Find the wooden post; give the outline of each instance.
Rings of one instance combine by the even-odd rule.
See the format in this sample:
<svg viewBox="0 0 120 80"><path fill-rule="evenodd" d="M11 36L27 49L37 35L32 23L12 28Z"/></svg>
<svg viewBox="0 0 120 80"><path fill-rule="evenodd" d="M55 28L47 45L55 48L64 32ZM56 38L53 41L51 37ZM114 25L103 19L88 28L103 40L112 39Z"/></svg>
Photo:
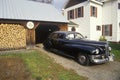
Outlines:
<svg viewBox="0 0 120 80"><path fill-rule="evenodd" d="M29 49L30 49L31 45L30 36L31 34L29 29L27 29L26 33L27 31L26 36L26 48Z"/></svg>
<svg viewBox="0 0 120 80"><path fill-rule="evenodd" d="M34 26L35 25L33 29L27 29L26 41L27 49L33 49L35 46L35 40L36 42L35 37L35 30L38 26L40 23L38 22L34 22Z"/></svg>

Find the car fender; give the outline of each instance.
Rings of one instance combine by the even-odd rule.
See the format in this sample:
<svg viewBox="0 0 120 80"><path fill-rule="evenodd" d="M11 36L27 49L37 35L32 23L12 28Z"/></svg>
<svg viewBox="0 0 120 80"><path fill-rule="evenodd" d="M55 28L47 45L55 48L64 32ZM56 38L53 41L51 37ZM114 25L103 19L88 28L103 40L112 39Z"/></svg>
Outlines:
<svg viewBox="0 0 120 80"><path fill-rule="evenodd" d="M93 46L83 45L78 44L80 45L74 44L67 44L63 45L73 50L75 50L75 52L82 52L92 55L90 54L94 54L91 52L97 48Z"/></svg>

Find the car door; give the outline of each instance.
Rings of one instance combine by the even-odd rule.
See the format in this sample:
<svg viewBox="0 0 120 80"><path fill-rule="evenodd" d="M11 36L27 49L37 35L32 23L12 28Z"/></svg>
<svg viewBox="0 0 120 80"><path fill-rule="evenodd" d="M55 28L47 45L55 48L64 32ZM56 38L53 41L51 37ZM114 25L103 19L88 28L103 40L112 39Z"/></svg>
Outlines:
<svg viewBox="0 0 120 80"><path fill-rule="evenodd" d="M64 50L63 45L64 47L65 35L66 34L60 33L59 32L58 37L56 42L59 50Z"/></svg>
<svg viewBox="0 0 120 80"><path fill-rule="evenodd" d="M60 45L63 51L68 52L73 52L74 51L72 46L73 44L72 39L74 38L75 34L73 33L69 33L71 34L67 34L64 39L61 43L61 45Z"/></svg>
<svg viewBox="0 0 120 80"><path fill-rule="evenodd" d="M51 40L53 47L57 49L59 46L59 42L58 44L59 41L58 36L59 34L58 33L54 33L51 37Z"/></svg>

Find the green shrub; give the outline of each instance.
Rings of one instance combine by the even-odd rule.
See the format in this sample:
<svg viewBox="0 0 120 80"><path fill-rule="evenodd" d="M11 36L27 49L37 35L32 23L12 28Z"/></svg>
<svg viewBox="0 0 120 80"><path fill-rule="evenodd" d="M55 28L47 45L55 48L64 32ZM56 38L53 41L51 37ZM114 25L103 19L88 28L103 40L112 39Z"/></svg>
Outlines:
<svg viewBox="0 0 120 80"><path fill-rule="evenodd" d="M104 37L106 36L100 36L99 41L106 41L108 40Z"/></svg>

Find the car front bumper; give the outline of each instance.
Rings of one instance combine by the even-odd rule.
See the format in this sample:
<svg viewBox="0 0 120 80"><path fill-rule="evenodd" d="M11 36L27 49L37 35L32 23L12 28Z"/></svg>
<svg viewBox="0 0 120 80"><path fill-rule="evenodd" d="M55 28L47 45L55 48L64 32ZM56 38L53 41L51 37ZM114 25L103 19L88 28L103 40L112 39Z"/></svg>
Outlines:
<svg viewBox="0 0 120 80"><path fill-rule="evenodd" d="M105 55L93 55L89 56L91 57L91 62L94 63L98 64L105 63L110 61L114 61L114 55L112 54L109 56L105 57Z"/></svg>

